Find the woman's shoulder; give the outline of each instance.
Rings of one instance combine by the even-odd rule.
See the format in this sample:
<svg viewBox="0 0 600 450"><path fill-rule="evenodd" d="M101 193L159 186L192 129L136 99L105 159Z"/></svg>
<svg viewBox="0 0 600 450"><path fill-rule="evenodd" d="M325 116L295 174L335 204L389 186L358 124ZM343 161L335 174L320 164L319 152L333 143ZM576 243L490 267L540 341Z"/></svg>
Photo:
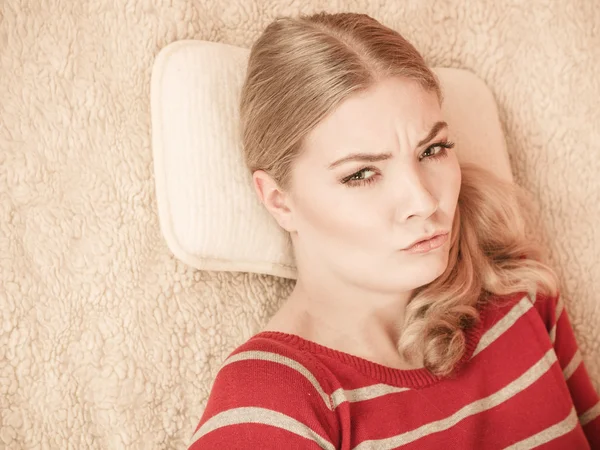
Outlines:
<svg viewBox="0 0 600 450"><path fill-rule="evenodd" d="M307 353L283 342L258 333L233 350L221 365L213 381L205 409L193 440L205 444L202 448L214 448L208 443L199 439L211 430L211 436L219 436L221 432L229 438L234 435L224 428L217 433L212 430L229 425L233 419L243 432L253 436L258 436L260 425L264 423L286 430L307 424L315 424L315 430L305 429L306 433L332 438L337 436L337 423L330 391L324 379L320 376L315 364Z"/></svg>
<svg viewBox="0 0 600 450"><path fill-rule="evenodd" d="M296 335L277 331L267 330L256 333L232 351L226 359L225 363L242 360L258 361L263 362L269 361L278 363L299 364L312 368L317 362L311 354L303 348L301 339Z"/></svg>
<svg viewBox="0 0 600 450"><path fill-rule="evenodd" d="M309 355L293 346L259 333L234 349L224 361L215 376L205 408L192 441L197 448L217 448L217 443L229 442L232 448L268 448L283 448L284 442L295 448L305 445L308 437L324 448L334 447L335 440L339 433L331 396Z"/></svg>
<svg viewBox="0 0 600 450"><path fill-rule="evenodd" d="M220 367L217 377L224 376L246 380L252 379L256 384L266 384L272 387L274 383L279 383L284 388L290 390L290 380L295 379L295 387L306 390L315 389L324 400L328 402L326 392L331 392L330 384L322 364L308 351L302 347L301 340L295 335L272 331L262 331L252 336L229 354Z"/></svg>
<svg viewBox="0 0 600 450"><path fill-rule="evenodd" d="M483 310L483 315L490 326L498 322L513 322L526 315L532 315L537 321L541 319L549 330L556 318L560 313L563 305L560 293L553 295L539 290L533 291L520 291L505 295L491 295Z"/></svg>

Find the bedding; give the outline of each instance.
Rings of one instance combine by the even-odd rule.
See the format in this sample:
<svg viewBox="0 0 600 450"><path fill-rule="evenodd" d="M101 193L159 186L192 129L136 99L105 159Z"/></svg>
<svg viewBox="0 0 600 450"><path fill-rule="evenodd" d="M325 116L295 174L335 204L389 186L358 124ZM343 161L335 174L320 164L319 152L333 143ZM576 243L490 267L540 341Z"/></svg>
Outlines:
<svg viewBox="0 0 600 450"><path fill-rule="evenodd" d="M173 254L161 232L152 147L151 80L153 65L159 52L175 41L203 40L247 48L274 16L322 10L365 12L403 33L423 53L431 66L468 70L481 79L494 95L513 179L531 192L539 206L530 236L541 240L562 280L561 290L582 354L597 390L600 386L600 227L600 110L597 106L600 89L599 9L590 0L512 2L506 0L373 2L365 0L324 1L260 0L222 2L215 0L48 1L5 0L0 11L0 300L0 449L186 449L204 407L214 376L227 355L264 325L290 290L292 279L253 272L200 270Z"/></svg>

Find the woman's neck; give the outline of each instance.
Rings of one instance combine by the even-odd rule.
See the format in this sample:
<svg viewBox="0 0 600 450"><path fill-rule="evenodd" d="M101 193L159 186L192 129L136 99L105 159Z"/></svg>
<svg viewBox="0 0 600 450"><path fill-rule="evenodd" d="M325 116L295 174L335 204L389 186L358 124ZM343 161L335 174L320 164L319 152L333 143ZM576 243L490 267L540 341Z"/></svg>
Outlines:
<svg viewBox="0 0 600 450"><path fill-rule="evenodd" d="M359 316L351 310L322 302L312 302L299 285L267 324L263 331L276 331L296 335L324 346L369 360L389 367L401 369L413 369L423 367L421 358L411 363L400 354L397 348L397 341L404 310L399 311L397 305L391 305L374 310L372 315Z"/></svg>

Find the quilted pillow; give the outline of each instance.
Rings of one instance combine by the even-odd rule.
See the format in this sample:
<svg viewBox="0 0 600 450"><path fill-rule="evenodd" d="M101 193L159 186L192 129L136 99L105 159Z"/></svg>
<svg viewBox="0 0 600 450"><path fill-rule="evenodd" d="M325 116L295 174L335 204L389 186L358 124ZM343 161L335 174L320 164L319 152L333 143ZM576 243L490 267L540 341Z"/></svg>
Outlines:
<svg viewBox="0 0 600 450"><path fill-rule="evenodd" d="M207 41L185 40L175 42L162 49L157 56L152 71L151 98L152 141L157 201L160 225L167 244L176 257L195 268L203 270L252 272L296 279L296 272L286 234L261 204L253 188L251 175L244 164L238 129L238 101L245 74L249 49ZM433 68L440 80L445 98L442 110L450 129L449 138L455 142L459 162L475 162L512 181L508 156L493 94L482 80L469 71L449 68Z"/></svg>

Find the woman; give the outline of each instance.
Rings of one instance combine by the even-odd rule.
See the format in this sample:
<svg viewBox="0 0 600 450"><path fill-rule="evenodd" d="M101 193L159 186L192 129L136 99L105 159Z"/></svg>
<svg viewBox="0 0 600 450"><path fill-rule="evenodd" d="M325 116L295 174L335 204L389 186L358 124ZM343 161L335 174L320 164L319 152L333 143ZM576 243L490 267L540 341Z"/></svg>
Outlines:
<svg viewBox="0 0 600 450"><path fill-rule="evenodd" d="M600 447L600 403L583 364L553 270L542 262L540 248L525 238L518 205L526 198L519 188L467 163L459 166L441 110L442 94L438 80L416 49L399 34L364 14L323 14L279 19L269 25L252 48L241 101L241 119L245 156L259 199L291 239L299 277L291 294L263 330L233 352L220 369L193 440L192 449L339 449L450 448L529 448L543 444L555 449Z"/></svg>

